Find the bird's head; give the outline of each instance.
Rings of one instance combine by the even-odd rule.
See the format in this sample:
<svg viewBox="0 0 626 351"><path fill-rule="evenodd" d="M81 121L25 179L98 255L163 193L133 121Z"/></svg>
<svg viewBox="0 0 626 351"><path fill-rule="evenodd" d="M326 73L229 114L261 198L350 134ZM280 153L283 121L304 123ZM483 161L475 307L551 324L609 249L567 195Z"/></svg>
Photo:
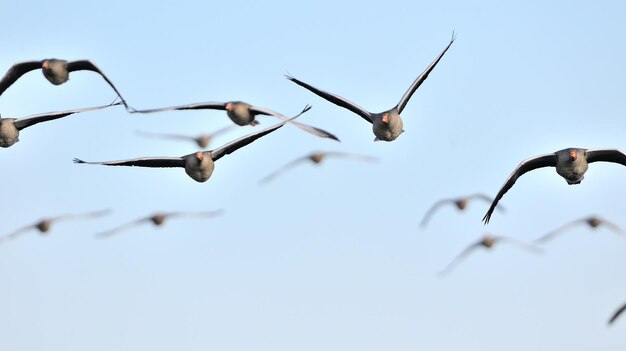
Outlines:
<svg viewBox="0 0 626 351"><path fill-rule="evenodd" d="M231 111L233 110L233 103L231 102L227 102L225 106L225 110L230 112Z"/></svg>
<svg viewBox="0 0 626 351"><path fill-rule="evenodd" d="M381 118L382 122L386 124L389 124L390 118L390 117L389 113L384 113Z"/></svg>

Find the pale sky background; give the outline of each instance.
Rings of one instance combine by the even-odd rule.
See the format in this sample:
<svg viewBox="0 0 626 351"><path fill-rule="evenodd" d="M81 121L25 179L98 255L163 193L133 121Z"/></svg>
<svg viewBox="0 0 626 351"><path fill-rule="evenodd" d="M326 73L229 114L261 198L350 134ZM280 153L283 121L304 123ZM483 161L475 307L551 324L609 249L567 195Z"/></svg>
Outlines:
<svg viewBox="0 0 626 351"><path fill-rule="evenodd" d="M504 245L489 251L477 251L443 279L436 274L462 250L488 232L530 241L570 220L596 213L625 227L626 168L615 164L592 164L581 185L570 186L550 168L525 174L501 201L508 212L495 214L487 228L480 222L489 204L471 203L465 213L442 207L425 230L418 227L423 215L438 199L486 191L492 197L522 159L570 147L626 149L626 69L626 6L623 1L527 1L353 2L319 1L113 2L60 1L40 3L7 0L0 4L2 18L0 72L17 62L44 58L91 59L108 75L132 107L149 108L207 101L241 100L293 116L309 103L314 108L298 120L335 132L342 142L319 139L288 126L218 161L211 180L197 184L181 170L75 165L72 157L98 162L146 156L181 156L198 150L194 144L140 137L135 131L202 134L232 123L222 111L178 111L148 115L129 115L121 107L76 115L23 130L18 144L0 151L3 172L0 235L48 216L110 208L112 215L91 221L58 222L45 238L34 231L0 247L0 350L152 350L526 350L625 350L626 318L608 327L607 318L626 300L626 240L605 229L575 228L547 245L544 255L536 256ZM0 97L0 114L10 117L108 104L115 94L96 73L75 71L66 85L52 86L38 70L22 77ZM358 116L332 104L283 78L286 72L310 84L345 97L374 113L394 106L412 82L446 46L454 29L457 40L402 112L406 132L392 143L374 142L371 126ZM173 220L158 228L145 224L103 241L93 234L157 211L191 211L224 209L222 217L208 220ZM263 187L257 181L291 160L314 150L336 150L378 156L378 164L330 159L319 168L304 164ZM212 149L256 129L244 126L215 140ZM277 123L275 118L261 117L259 129Z"/></svg>

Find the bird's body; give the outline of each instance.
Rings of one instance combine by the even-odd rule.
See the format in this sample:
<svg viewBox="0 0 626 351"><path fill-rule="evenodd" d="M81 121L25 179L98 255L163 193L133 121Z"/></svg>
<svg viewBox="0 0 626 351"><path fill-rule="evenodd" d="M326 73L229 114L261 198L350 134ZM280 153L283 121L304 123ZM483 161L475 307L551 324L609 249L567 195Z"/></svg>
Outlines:
<svg viewBox="0 0 626 351"><path fill-rule="evenodd" d="M425 70L421 75L417 77L402 97L397 105L390 109L379 113L373 113L366 110L354 103L342 97L317 88L309 84L288 75L285 77L293 82L334 104L347 109L358 115L372 124L372 129L375 136L374 140L393 141L404 132L402 119L400 115L413 94L425 80L455 40L454 35L446 47Z"/></svg>
<svg viewBox="0 0 626 351"><path fill-rule="evenodd" d="M179 157L147 157L116 161L94 162L89 162L78 159L74 159L74 163L80 163L95 164L111 166L133 166L159 168L173 168L180 167L184 168L187 175L197 182L204 182L208 180L212 174L214 169L214 162L222 157L235 151L240 148L249 144L261 137L270 133L280 128L285 124L298 117L310 109L310 106L306 106L301 113L294 117L278 124L255 133L249 134L233 141L217 149L210 151L200 151Z"/></svg>
<svg viewBox="0 0 626 351"><path fill-rule="evenodd" d="M112 104L96 107L46 113L34 115L19 119L11 118L0 118L0 147L6 148L13 145L19 141L20 130L31 126L38 123L54 120L71 115L76 113L92 111L102 109L121 104L121 102Z"/></svg>
<svg viewBox="0 0 626 351"><path fill-rule="evenodd" d="M580 184L584 177L585 172L588 170L588 164L594 162L611 162L621 164L626 166L626 154L616 149L595 149L567 148L553 153L538 156L522 161L505 182L494 199L491 206L482 220L487 224L498 202L503 196L514 184L519 177L526 173L535 169L546 167L555 167L558 174L565 179L569 185Z"/></svg>

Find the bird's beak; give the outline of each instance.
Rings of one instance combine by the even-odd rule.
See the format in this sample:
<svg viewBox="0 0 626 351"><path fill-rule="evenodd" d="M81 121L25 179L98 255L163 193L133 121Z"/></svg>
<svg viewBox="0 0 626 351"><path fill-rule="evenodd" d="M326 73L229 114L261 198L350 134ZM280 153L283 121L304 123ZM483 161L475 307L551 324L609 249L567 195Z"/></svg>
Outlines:
<svg viewBox="0 0 626 351"><path fill-rule="evenodd" d="M382 117L382 121L387 124L389 123L389 114L385 113Z"/></svg>
<svg viewBox="0 0 626 351"><path fill-rule="evenodd" d="M196 157L198 161L202 161L204 157L204 156L203 152L199 151L196 153Z"/></svg>
<svg viewBox="0 0 626 351"><path fill-rule="evenodd" d="M577 156L577 151L575 150L571 150L569 153L570 160L572 161L576 160Z"/></svg>
<svg viewBox="0 0 626 351"><path fill-rule="evenodd" d="M232 108L232 104L233 103L229 102L225 105L225 109L228 111L230 111Z"/></svg>
<svg viewBox="0 0 626 351"><path fill-rule="evenodd" d="M44 69L48 69L49 65L49 64L48 60L44 60L42 64L42 68Z"/></svg>

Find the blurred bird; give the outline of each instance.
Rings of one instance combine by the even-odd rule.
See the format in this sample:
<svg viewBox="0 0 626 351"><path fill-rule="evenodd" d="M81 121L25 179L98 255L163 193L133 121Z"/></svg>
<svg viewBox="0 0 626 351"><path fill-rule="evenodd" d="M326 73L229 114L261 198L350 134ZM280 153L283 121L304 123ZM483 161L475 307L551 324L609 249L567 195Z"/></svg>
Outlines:
<svg viewBox="0 0 626 351"><path fill-rule="evenodd" d="M53 222L68 220L71 220L87 218L95 218L100 217L110 212L110 210L106 209L108 210L103 210L79 214L70 214L53 217L46 217L35 223L18 229L7 235L0 237L0 243L14 239L22 234L26 233L32 229L37 229L42 235L47 233L50 229Z"/></svg>
<svg viewBox="0 0 626 351"><path fill-rule="evenodd" d="M577 184L581 183L588 168L588 164L594 162L611 162L626 165L626 154L616 149L594 149L590 150L579 148L569 148L552 153L534 157L521 162L509 177L499 191L483 219L484 223L487 224L498 202L503 196L514 184L518 178L527 172L544 167L556 167L556 172L566 180L569 185Z"/></svg>
<svg viewBox="0 0 626 351"><path fill-rule="evenodd" d="M280 128L286 123L290 122L311 108L307 105L301 113L292 118L278 124L255 133L249 134L233 141L217 149L210 151L202 151L179 157L148 157L117 161L99 162L88 162L75 158L73 163L78 163L95 164L111 166L137 166L142 167L165 168L179 167L184 168L188 176L198 182L204 182L208 180L212 174L214 167L214 162L218 160L225 155L229 154L276 130Z"/></svg>
<svg viewBox="0 0 626 351"><path fill-rule="evenodd" d="M0 118L0 147L7 148L13 145L19 141L19 134L21 130L36 124L39 123L53 120L77 113L97 110L106 108L112 106L121 104L121 102L112 104L96 107L71 110L55 112L51 112L29 116L21 119L9 118Z"/></svg>
<svg viewBox="0 0 626 351"><path fill-rule="evenodd" d="M400 115L413 94L425 80L455 40L454 32L450 42L447 46L426 69L412 84L402 97L397 105L390 109L379 113L373 113L364 109L352 102L338 95L333 94L314 87L289 75L285 75L287 79L305 88L332 103L349 110L371 123L375 137L374 141L384 140L385 141L394 141L403 131L403 122Z"/></svg>
<svg viewBox="0 0 626 351"><path fill-rule="evenodd" d="M193 218L212 218L219 215L224 211L220 209L220 210L201 212L157 212L150 216L133 221L109 230L96 234L97 236L102 238L111 236L129 228L141 224L151 222L156 226L160 226L169 218L178 218L182 217Z"/></svg>
<svg viewBox="0 0 626 351"><path fill-rule="evenodd" d="M441 276L450 272L452 268L465 258L472 252L476 249L482 247L486 249L491 249L494 244L502 242L505 242L516 246L532 253L540 253L543 251L541 249L536 247L514 239L508 237L500 236L493 236L489 234L485 234L481 240L473 244L468 247L463 251L447 266L438 274Z"/></svg>
<svg viewBox="0 0 626 351"><path fill-rule="evenodd" d="M438 209L443 205L448 204L454 204L458 210L462 211L466 208L469 201L473 199L480 199L490 203L494 200L492 198L484 194L478 194L474 194L463 197L443 199L436 202L427 212L423 218L420 225L421 227L425 227L430 218L434 213ZM501 206L496 207L502 211L505 209Z"/></svg>
<svg viewBox="0 0 626 351"><path fill-rule="evenodd" d="M202 109L225 110L229 118L236 124L240 126L250 125L255 126L260 123L256 120L256 115L262 115L273 116L283 120L288 120L286 116L267 108L256 107L241 101L231 101L229 102L207 102L167 107L151 109L130 111L133 113L152 113L173 110L197 110ZM327 138L340 141L335 135L322 129L298 122L292 122L293 125L316 136L323 138Z"/></svg>
<svg viewBox="0 0 626 351"><path fill-rule="evenodd" d="M232 130L236 126L231 125L217 130L211 133L200 134L196 136L192 136L177 134L150 133L138 131L138 134L150 137L166 138L178 140L192 141L196 143L199 147L203 148L207 148L214 137L227 131Z"/></svg>
<svg viewBox="0 0 626 351"><path fill-rule="evenodd" d="M626 304L625 304L619 308L615 311L611 317L608 322L609 325L613 324L618 317L626 310Z"/></svg>
<svg viewBox="0 0 626 351"><path fill-rule="evenodd" d="M265 183L270 181L285 171L286 171L303 162L310 161L317 165L318 165L327 157L336 157L352 159L364 161L368 162L372 162L377 161L377 158L369 156L353 154L341 152L313 152L313 153L303 156L294 160L282 167L276 171L263 178L258 182Z"/></svg>
<svg viewBox="0 0 626 351"><path fill-rule="evenodd" d="M83 60L69 61L57 59L45 59L41 61L27 61L14 64L5 74L0 83L0 95L18 79L23 75L33 70L41 68L44 76L49 82L55 85L59 85L68 81L70 72L82 70L92 71L100 74L105 81L110 85L126 108L129 109L128 105L117 89L101 70L90 60Z"/></svg>
<svg viewBox="0 0 626 351"><path fill-rule="evenodd" d="M577 225L582 224L586 224L593 229L597 228L598 226L603 225L614 231L615 233L624 235L626 233L618 226L608 221L597 216L593 216L584 218L572 221L553 231L539 238L534 241L536 243L544 243L552 239L565 230Z"/></svg>

